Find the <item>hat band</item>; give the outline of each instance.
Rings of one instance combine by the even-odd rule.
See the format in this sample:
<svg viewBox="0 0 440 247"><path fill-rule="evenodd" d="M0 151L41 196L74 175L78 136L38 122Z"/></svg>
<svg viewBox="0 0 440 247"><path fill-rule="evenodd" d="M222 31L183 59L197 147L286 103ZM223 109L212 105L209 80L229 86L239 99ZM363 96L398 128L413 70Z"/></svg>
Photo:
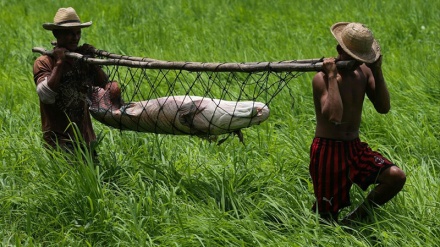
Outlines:
<svg viewBox="0 0 440 247"><path fill-rule="evenodd" d="M68 21L64 21L56 23L58 25L60 25L70 23L80 23L80 21L78 20L66 20Z"/></svg>

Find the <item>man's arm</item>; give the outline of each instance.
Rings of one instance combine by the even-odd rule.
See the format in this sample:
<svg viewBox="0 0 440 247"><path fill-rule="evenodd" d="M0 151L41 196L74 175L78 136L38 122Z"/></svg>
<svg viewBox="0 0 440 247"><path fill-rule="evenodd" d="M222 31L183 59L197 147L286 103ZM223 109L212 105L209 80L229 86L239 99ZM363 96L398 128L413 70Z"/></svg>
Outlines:
<svg viewBox="0 0 440 247"><path fill-rule="evenodd" d="M327 120L336 124L340 124L342 120L343 114L343 105L341 95L340 95L337 77L338 74L334 58L330 58L328 59L324 59L323 68L325 74L319 72L313 79L313 86L315 101L319 101L320 106L319 109L321 110L320 114L322 114Z"/></svg>
<svg viewBox="0 0 440 247"><path fill-rule="evenodd" d="M37 92L41 101L46 104L52 104L55 102L55 98L57 94L59 84L62 74L62 67L65 60L65 54L64 56L65 49L61 48L55 48L53 54L51 58L45 57L47 58L42 57L36 60L34 64L34 80L37 86Z"/></svg>
<svg viewBox="0 0 440 247"><path fill-rule="evenodd" d="M377 112L384 114L388 113L391 107L390 102L390 98L386 83L383 74L381 66L382 62L382 56L380 56L378 60L371 64L366 64L366 66L370 68L371 72L368 77L368 84L366 93L368 97L372 102Z"/></svg>
<svg viewBox="0 0 440 247"><path fill-rule="evenodd" d="M54 66L50 74L47 79L47 84L50 89L57 92L59 85L62 75L62 67L64 63L66 60L65 52L68 51L64 48L60 48L56 47L53 51Z"/></svg>

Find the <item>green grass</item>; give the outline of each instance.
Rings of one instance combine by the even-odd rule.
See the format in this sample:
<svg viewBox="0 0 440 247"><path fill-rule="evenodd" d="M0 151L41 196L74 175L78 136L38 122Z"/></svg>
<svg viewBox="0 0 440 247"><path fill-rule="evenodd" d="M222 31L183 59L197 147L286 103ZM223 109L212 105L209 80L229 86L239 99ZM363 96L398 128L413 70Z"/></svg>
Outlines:
<svg viewBox="0 0 440 247"><path fill-rule="evenodd" d="M331 1L233 1L182 1L176 0L154 1L51 1L47 0L15 2L0 0L0 31L3 41L0 51L0 103L0 241L2 246L360 246L439 246L440 204L440 126L439 35L440 30L439 1ZM336 43L328 28L337 21L356 21L366 23L378 39L384 55L383 68L392 99L392 111L386 115L378 115L367 99L364 109L361 138L393 160L407 173L407 183L401 193L389 203L374 212L371 220L354 227L320 225L316 214L310 210L313 200L313 189L308 172L308 151L313 136L314 118L311 85L312 73L306 73L289 83L290 92L284 91L273 100L270 119L261 125L244 130L246 146L239 143L237 138L230 138L219 147L195 137L146 134L117 131L94 121L96 132L101 133L102 141L99 145L101 166L97 167L86 161L84 165L69 164L61 154L45 152L42 145L38 99L32 77L33 60L38 56L30 50L37 46L50 48L51 33L41 27L42 22L51 22L57 9L73 5L83 21L93 20L92 28L84 29L82 41L111 52L173 61L238 62L274 61L334 56ZM367 194L355 188L352 192L353 204L360 203Z"/></svg>

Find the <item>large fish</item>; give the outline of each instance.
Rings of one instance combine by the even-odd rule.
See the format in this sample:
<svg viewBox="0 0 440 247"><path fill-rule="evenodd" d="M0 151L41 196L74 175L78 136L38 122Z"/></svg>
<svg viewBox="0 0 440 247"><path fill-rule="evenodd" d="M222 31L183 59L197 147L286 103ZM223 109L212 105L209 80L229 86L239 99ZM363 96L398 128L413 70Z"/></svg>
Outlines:
<svg viewBox="0 0 440 247"><path fill-rule="evenodd" d="M187 135L194 135L206 138L223 134L236 133L242 142L244 140L240 130L255 125L259 124L264 121L269 117L269 109L267 105L261 102L247 101L228 101L197 96L181 95L183 96L170 96L125 104L121 101L119 88L115 84L105 89L99 88L95 88L91 100L90 112L95 119L109 126L123 130L129 130L141 132L146 132L162 134Z"/></svg>

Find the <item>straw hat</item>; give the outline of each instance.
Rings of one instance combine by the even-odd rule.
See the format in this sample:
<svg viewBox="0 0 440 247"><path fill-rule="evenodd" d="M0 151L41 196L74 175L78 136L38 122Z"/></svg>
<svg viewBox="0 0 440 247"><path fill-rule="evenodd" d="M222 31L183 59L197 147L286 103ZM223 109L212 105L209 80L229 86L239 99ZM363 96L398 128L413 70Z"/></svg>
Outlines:
<svg viewBox="0 0 440 247"><path fill-rule="evenodd" d="M346 52L355 59L362 62L367 63L373 63L379 58L380 54L380 48L377 42L374 38L372 33L367 27L360 23L339 22L331 26L331 32L345 52Z"/></svg>
<svg viewBox="0 0 440 247"><path fill-rule="evenodd" d="M47 30L61 29L78 28L84 28L88 27L93 24L92 23L91 21L85 23L81 23L80 19L76 12L72 7L67 7L69 8L59 8L54 18L54 23L45 23L43 24L43 28Z"/></svg>

